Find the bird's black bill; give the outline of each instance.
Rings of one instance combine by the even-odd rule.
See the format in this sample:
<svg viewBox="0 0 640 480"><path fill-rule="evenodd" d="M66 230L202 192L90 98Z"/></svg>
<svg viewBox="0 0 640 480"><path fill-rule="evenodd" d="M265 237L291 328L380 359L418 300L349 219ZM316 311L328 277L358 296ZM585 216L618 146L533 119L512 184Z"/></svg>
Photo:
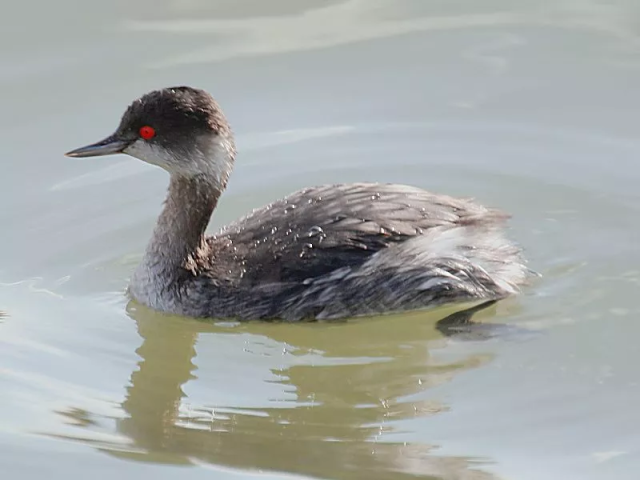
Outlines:
<svg viewBox="0 0 640 480"><path fill-rule="evenodd" d="M113 135L95 143L65 153L66 156L79 158L84 157L89 157L102 156L120 153L122 153L125 148L130 145L131 142L120 139Z"/></svg>

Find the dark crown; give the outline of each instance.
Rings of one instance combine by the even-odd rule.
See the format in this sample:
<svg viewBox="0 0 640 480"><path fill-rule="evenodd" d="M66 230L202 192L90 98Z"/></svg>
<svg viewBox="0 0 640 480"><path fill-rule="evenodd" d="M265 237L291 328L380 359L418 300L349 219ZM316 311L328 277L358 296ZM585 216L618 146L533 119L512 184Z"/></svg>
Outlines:
<svg viewBox="0 0 640 480"><path fill-rule="evenodd" d="M144 126L150 126L155 129L157 142L166 144L190 137L194 135L212 133L224 136L229 136L231 132L226 119L220 107L210 94L203 90L185 86L178 86L152 91L142 96L131 104L123 115L118 132L127 135L137 135L140 128Z"/></svg>

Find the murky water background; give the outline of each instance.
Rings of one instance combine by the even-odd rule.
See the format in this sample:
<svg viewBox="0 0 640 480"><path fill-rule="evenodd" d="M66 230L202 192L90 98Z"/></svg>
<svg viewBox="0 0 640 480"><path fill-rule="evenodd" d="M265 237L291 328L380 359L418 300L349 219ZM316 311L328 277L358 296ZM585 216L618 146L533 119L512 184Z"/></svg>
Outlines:
<svg viewBox="0 0 640 480"><path fill-rule="evenodd" d="M13 2L0 17L1 160L0 191L0 323L0 470L16 480L51 479L223 478L442 479L592 480L635 479L640 468L639 358L640 206L640 6L635 0L484 1L360 0L255 2L187 0ZM479 318L485 323L511 325L486 338L446 338L435 328L441 312L354 322L344 325L258 325L215 324L162 316L128 303L123 291L158 215L167 180L165 173L127 157L70 160L61 153L111 132L128 102L149 89L185 83L208 89L219 99L235 130L240 152L236 169L211 229L304 185L357 180L403 182L446 193L473 197L514 214L511 233L526 249L532 267L545 276L521 297L504 302Z"/></svg>

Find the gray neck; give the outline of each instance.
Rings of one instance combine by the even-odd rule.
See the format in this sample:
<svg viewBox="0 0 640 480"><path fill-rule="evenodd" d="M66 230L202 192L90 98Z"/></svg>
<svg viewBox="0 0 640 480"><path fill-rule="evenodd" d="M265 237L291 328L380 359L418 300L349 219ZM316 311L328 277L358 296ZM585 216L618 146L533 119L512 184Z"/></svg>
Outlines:
<svg viewBox="0 0 640 480"><path fill-rule="evenodd" d="M202 262L210 259L204 235L213 211L226 184L233 164L235 153L232 137L216 135L196 138L186 156L178 158L174 153L145 142L138 142L126 152L150 163L160 165L171 174L171 179L165 204L145 253L142 261L134 273L129 286L129 291L136 300L152 308L167 311L180 311L183 303L181 289L189 275L197 274L196 269Z"/></svg>
<svg viewBox="0 0 640 480"><path fill-rule="evenodd" d="M165 204L145 253L141 266L148 274L164 276L166 280L175 273L180 272L190 256L204 246L204 234L221 193L221 187L219 183L203 175L188 178L172 175Z"/></svg>

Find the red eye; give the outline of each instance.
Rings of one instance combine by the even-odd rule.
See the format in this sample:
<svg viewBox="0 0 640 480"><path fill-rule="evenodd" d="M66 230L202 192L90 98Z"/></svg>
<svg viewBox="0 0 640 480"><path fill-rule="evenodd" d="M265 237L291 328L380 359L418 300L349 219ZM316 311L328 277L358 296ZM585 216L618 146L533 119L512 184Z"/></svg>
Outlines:
<svg viewBox="0 0 640 480"><path fill-rule="evenodd" d="M154 128L150 126L144 126L140 128L139 133L142 138L146 140L149 140L154 137L156 133Z"/></svg>

